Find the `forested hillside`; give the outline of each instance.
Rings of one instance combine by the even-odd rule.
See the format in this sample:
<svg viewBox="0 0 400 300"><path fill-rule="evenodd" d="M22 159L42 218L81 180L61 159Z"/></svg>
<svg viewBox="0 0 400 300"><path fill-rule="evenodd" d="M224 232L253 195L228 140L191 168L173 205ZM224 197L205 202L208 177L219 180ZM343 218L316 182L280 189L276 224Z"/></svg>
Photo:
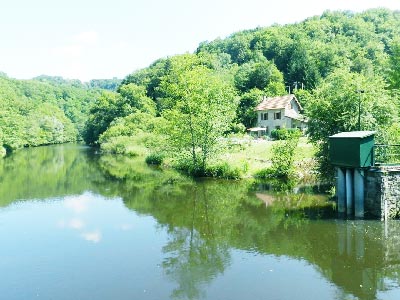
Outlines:
<svg viewBox="0 0 400 300"><path fill-rule="evenodd" d="M305 114L309 119L308 136L317 147L321 166L327 166L327 136L341 131L358 130L378 130L378 142L400 143L399 109L400 69L400 12L383 9L373 9L362 13L342 12L327 12L295 24L277 25L238 32L223 39L200 43L195 52L159 59L148 67L134 72L126 77L122 82L115 78L110 80L93 80L87 84L55 77L41 76L30 81L13 80L3 75L0 79L1 130L0 138L6 148L73 141L82 136L88 144L99 145L106 151L136 155L146 153L158 161L165 156L172 158L180 167L202 173L210 160L222 149L221 139L231 133L244 133L245 129L255 125L256 117L254 110L262 95L273 96L295 93L305 110ZM98 88L111 90L101 94ZM163 154L158 158L155 152Z"/></svg>
<svg viewBox="0 0 400 300"><path fill-rule="evenodd" d="M170 156L192 157L192 166L204 165L218 147L218 137L234 132L244 132L245 128L255 125L256 117L254 109L260 100L261 95L272 96L295 93L305 109L305 113L309 119L309 137L318 147L319 158L326 159L327 137L338 132L358 129L358 106L362 106L360 130L378 130L378 138L380 142L396 141L400 139L398 120L400 76L399 64L400 58L400 12L383 9L373 9L362 13L326 11L323 15L312 17L302 22L283 26L279 25L237 32L226 38L200 43L194 54L184 54L157 60L147 68L136 71L125 78L119 88L117 95L104 96L93 105L85 133L85 140L90 143L101 143L105 149L120 153L133 152L128 143L143 144L150 153L155 145ZM218 89L229 92L218 96ZM210 77L210 87L203 83ZM202 107L201 102L209 108Z"/></svg>
<svg viewBox="0 0 400 300"><path fill-rule="evenodd" d="M3 75L0 78L0 140L4 148L10 151L26 146L34 146L75 141L81 138L83 128L87 118L89 107L102 92L98 89L90 89L77 80L73 81L65 80L59 77L40 76L32 80L15 80Z"/></svg>

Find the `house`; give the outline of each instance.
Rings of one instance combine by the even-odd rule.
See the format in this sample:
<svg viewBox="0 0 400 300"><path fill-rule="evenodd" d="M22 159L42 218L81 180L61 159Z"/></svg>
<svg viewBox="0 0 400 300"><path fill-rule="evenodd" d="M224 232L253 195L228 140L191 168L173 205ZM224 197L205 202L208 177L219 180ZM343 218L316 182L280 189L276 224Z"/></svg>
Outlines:
<svg viewBox="0 0 400 300"><path fill-rule="evenodd" d="M291 94L290 95L271 97L268 98L264 96L261 103L254 109L258 113L257 123L257 127L249 129L252 131L257 131L258 135L263 134L269 135L273 129L290 128L298 128L303 131L306 128L307 122L306 118L301 114L302 108L295 95Z"/></svg>

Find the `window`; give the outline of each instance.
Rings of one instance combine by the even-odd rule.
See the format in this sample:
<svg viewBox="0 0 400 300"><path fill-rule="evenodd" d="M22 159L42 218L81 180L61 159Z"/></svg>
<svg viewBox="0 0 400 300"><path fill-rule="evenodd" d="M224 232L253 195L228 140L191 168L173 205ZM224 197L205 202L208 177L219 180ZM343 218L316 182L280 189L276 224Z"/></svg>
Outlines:
<svg viewBox="0 0 400 300"><path fill-rule="evenodd" d="M261 120L268 120L268 113L261 113Z"/></svg>
<svg viewBox="0 0 400 300"><path fill-rule="evenodd" d="M274 115L274 120L281 119L281 112L275 112Z"/></svg>
<svg viewBox="0 0 400 300"><path fill-rule="evenodd" d="M276 131L277 130L280 130L282 128L279 126L275 126Z"/></svg>

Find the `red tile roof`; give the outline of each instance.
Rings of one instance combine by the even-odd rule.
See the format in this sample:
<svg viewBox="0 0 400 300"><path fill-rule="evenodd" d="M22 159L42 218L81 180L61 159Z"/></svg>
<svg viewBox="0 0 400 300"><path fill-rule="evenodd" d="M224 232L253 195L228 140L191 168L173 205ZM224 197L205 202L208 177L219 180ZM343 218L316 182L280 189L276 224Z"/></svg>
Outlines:
<svg viewBox="0 0 400 300"><path fill-rule="evenodd" d="M291 94L289 95L280 96L274 97L268 97L270 98L263 97L263 101L254 109L257 111L261 111L273 109L279 109L286 108L288 104L290 104L291 100L294 99L297 103L301 111L303 109L295 96L296 95Z"/></svg>

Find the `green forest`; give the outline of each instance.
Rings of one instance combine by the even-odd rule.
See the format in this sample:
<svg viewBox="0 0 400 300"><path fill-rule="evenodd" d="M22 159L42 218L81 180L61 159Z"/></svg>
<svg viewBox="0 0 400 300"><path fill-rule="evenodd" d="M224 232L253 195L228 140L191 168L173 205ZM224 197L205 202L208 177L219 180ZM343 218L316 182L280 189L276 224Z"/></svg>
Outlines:
<svg viewBox="0 0 400 300"><path fill-rule="evenodd" d="M5 74L1 74L0 79L0 140L2 145L1 154L5 155L5 151L10 152L22 147L35 146L71 142L81 140L90 107L105 89L115 90L119 84L119 80L93 80L85 85L78 80L67 80L60 77L40 76L30 80L18 80L10 78Z"/></svg>
<svg viewBox="0 0 400 300"><path fill-rule="evenodd" d="M358 130L358 107L361 106L361 130L377 130L377 140L381 143L400 143L400 12L383 9L373 9L361 13L327 11L320 16L315 16L298 23L257 28L234 33L226 38L202 42L194 52L159 59L146 68L135 71L122 80L94 80L87 84L44 76L25 81L12 79L5 76L0 77L0 140L7 152L22 147L75 141L83 138L87 144L98 146L105 152L134 155L144 155L149 163L159 163L165 159L176 167L198 175L218 174L218 170L227 166L213 166L213 159L227 148L226 137L246 133L245 129L254 125L256 120L255 107L263 96L275 96L294 93L299 100L309 121L307 135L317 149L316 154L322 171L330 169L327 154L328 136L339 132Z"/></svg>

